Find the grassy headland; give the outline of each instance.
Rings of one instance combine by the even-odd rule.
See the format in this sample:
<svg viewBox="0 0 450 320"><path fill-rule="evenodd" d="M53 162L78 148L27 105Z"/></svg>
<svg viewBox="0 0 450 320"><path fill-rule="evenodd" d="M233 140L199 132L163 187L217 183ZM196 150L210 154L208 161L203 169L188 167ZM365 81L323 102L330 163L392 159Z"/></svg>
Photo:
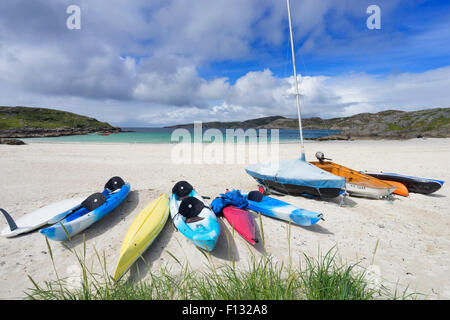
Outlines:
<svg viewBox="0 0 450 320"><path fill-rule="evenodd" d="M93 118L88 117L68 112L57 110L42 108L18 107L0 107L0 137L24 138L25 137L56 136L76 134L85 134L93 132L111 132L120 131L120 128L114 127L105 122L101 122Z"/></svg>

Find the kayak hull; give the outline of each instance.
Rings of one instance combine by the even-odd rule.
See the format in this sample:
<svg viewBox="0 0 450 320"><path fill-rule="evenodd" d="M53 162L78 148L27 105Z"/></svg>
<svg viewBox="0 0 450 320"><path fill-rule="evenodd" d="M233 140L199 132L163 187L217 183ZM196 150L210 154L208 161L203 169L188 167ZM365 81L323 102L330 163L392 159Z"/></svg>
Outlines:
<svg viewBox="0 0 450 320"><path fill-rule="evenodd" d="M96 209L79 216L79 211L77 211L55 224L47 228L40 230L40 233L52 240L57 241L65 241L74 236L78 234L86 229L109 213L122 203L128 195L130 191L130 187L129 183L124 184L119 191L106 194L106 202ZM83 208L79 210L85 210Z"/></svg>
<svg viewBox="0 0 450 320"><path fill-rule="evenodd" d="M255 245L257 241L256 234L255 226L251 215L248 210L243 209L230 206L224 208L222 212L225 218L234 229L246 240L252 244Z"/></svg>
<svg viewBox="0 0 450 320"><path fill-rule="evenodd" d="M170 215L176 228L187 238L200 248L211 252L216 246L220 233L220 227L219 222L215 214L206 204L203 198L194 190L188 196L195 197L203 202L205 206L198 216L204 219L195 222L187 223L185 222L186 218L179 214L178 211L181 201L176 194L172 194L170 201Z"/></svg>
<svg viewBox="0 0 450 320"><path fill-rule="evenodd" d="M385 180L389 180L399 182L405 185L408 190L408 192L426 194L430 194L437 191L443 186L444 182L440 180L423 178L405 175L394 173L372 172L366 171L361 172L365 174L379 179Z"/></svg>
<svg viewBox="0 0 450 320"><path fill-rule="evenodd" d="M346 191L352 196L359 197L363 197L377 199L382 199L388 197L398 188L386 182L338 164L328 161L316 161L310 163L332 174L345 178Z"/></svg>
<svg viewBox="0 0 450 320"><path fill-rule="evenodd" d="M296 224L302 226L310 226L315 224L320 221L323 216L323 214L299 208L283 201L268 196L264 196L261 202L252 201L247 199L249 204L248 209L262 214L270 217L282 220Z"/></svg>
<svg viewBox="0 0 450 320"><path fill-rule="evenodd" d="M158 236L166 223L169 216L169 200L167 195L161 194L158 198L154 200L141 211L132 222L126 234L121 248L120 255L113 278L116 280L120 279L131 267L138 258L142 255Z"/></svg>

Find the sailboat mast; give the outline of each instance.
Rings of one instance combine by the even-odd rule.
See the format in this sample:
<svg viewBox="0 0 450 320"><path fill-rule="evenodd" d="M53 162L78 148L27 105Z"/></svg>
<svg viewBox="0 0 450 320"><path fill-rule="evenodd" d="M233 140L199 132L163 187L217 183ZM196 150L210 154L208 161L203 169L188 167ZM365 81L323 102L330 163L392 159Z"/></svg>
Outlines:
<svg viewBox="0 0 450 320"><path fill-rule="evenodd" d="M293 38L292 27L290 9L290 0L286 0L287 2L287 6L289 23L290 37L292 56L293 70L295 83L296 95L297 112L298 116L299 131L300 135L301 151L301 159L305 161L305 156L304 145L302 128L300 107L298 83L296 71L295 54Z"/></svg>

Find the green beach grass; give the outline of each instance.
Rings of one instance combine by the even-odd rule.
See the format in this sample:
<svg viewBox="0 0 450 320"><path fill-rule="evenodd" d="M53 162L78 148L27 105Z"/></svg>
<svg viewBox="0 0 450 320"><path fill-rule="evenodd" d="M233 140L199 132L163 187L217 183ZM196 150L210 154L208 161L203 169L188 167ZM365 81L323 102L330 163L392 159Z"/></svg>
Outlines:
<svg viewBox="0 0 450 320"><path fill-rule="evenodd" d="M172 254L167 252L181 268L181 272L173 273L168 263L160 268L159 272L149 272L146 279L138 281L120 279L116 281L108 274L105 256L100 254L94 249L97 263L101 266L101 272L94 273L86 264L86 244L83 238L81 253L62 244L75 255L82 271L77 285L59 276L55 265L51 247L46 237L46 242L56 278L39 284L28 276L33 286L25 292L27 299L38 300L169 300L177 299L212 300L350 300L405 299L417 298L417 294L406 294L406 289L399 296L396 289L393 294L382 283L374 286L367 281L365 268L357 268L359 263L349 264L340 262L336 248L332 248L324 255L313 258L303 254L304 265L293 266L290 254L288 263L276 262L272 256L266 255L259 258L252 256L246 268L236 268L234 262L214 265L209 253L202 251L208 263L206 271L193 270L187 261L183 263Z"/></svg>

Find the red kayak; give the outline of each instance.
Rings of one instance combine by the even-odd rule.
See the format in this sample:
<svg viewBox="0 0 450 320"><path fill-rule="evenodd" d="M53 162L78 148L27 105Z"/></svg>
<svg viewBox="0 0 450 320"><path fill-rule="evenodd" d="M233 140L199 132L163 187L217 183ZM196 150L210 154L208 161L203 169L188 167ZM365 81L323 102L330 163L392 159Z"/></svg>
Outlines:
<svg viewBox="0 0 450 320"><path fill-rule="evenodd" d="M258 241L256 237L255 224L254 226L253 220L248 210L246 210L230 206L223 208L223 214L226 219L242 237L254 245Z"/></svg>

